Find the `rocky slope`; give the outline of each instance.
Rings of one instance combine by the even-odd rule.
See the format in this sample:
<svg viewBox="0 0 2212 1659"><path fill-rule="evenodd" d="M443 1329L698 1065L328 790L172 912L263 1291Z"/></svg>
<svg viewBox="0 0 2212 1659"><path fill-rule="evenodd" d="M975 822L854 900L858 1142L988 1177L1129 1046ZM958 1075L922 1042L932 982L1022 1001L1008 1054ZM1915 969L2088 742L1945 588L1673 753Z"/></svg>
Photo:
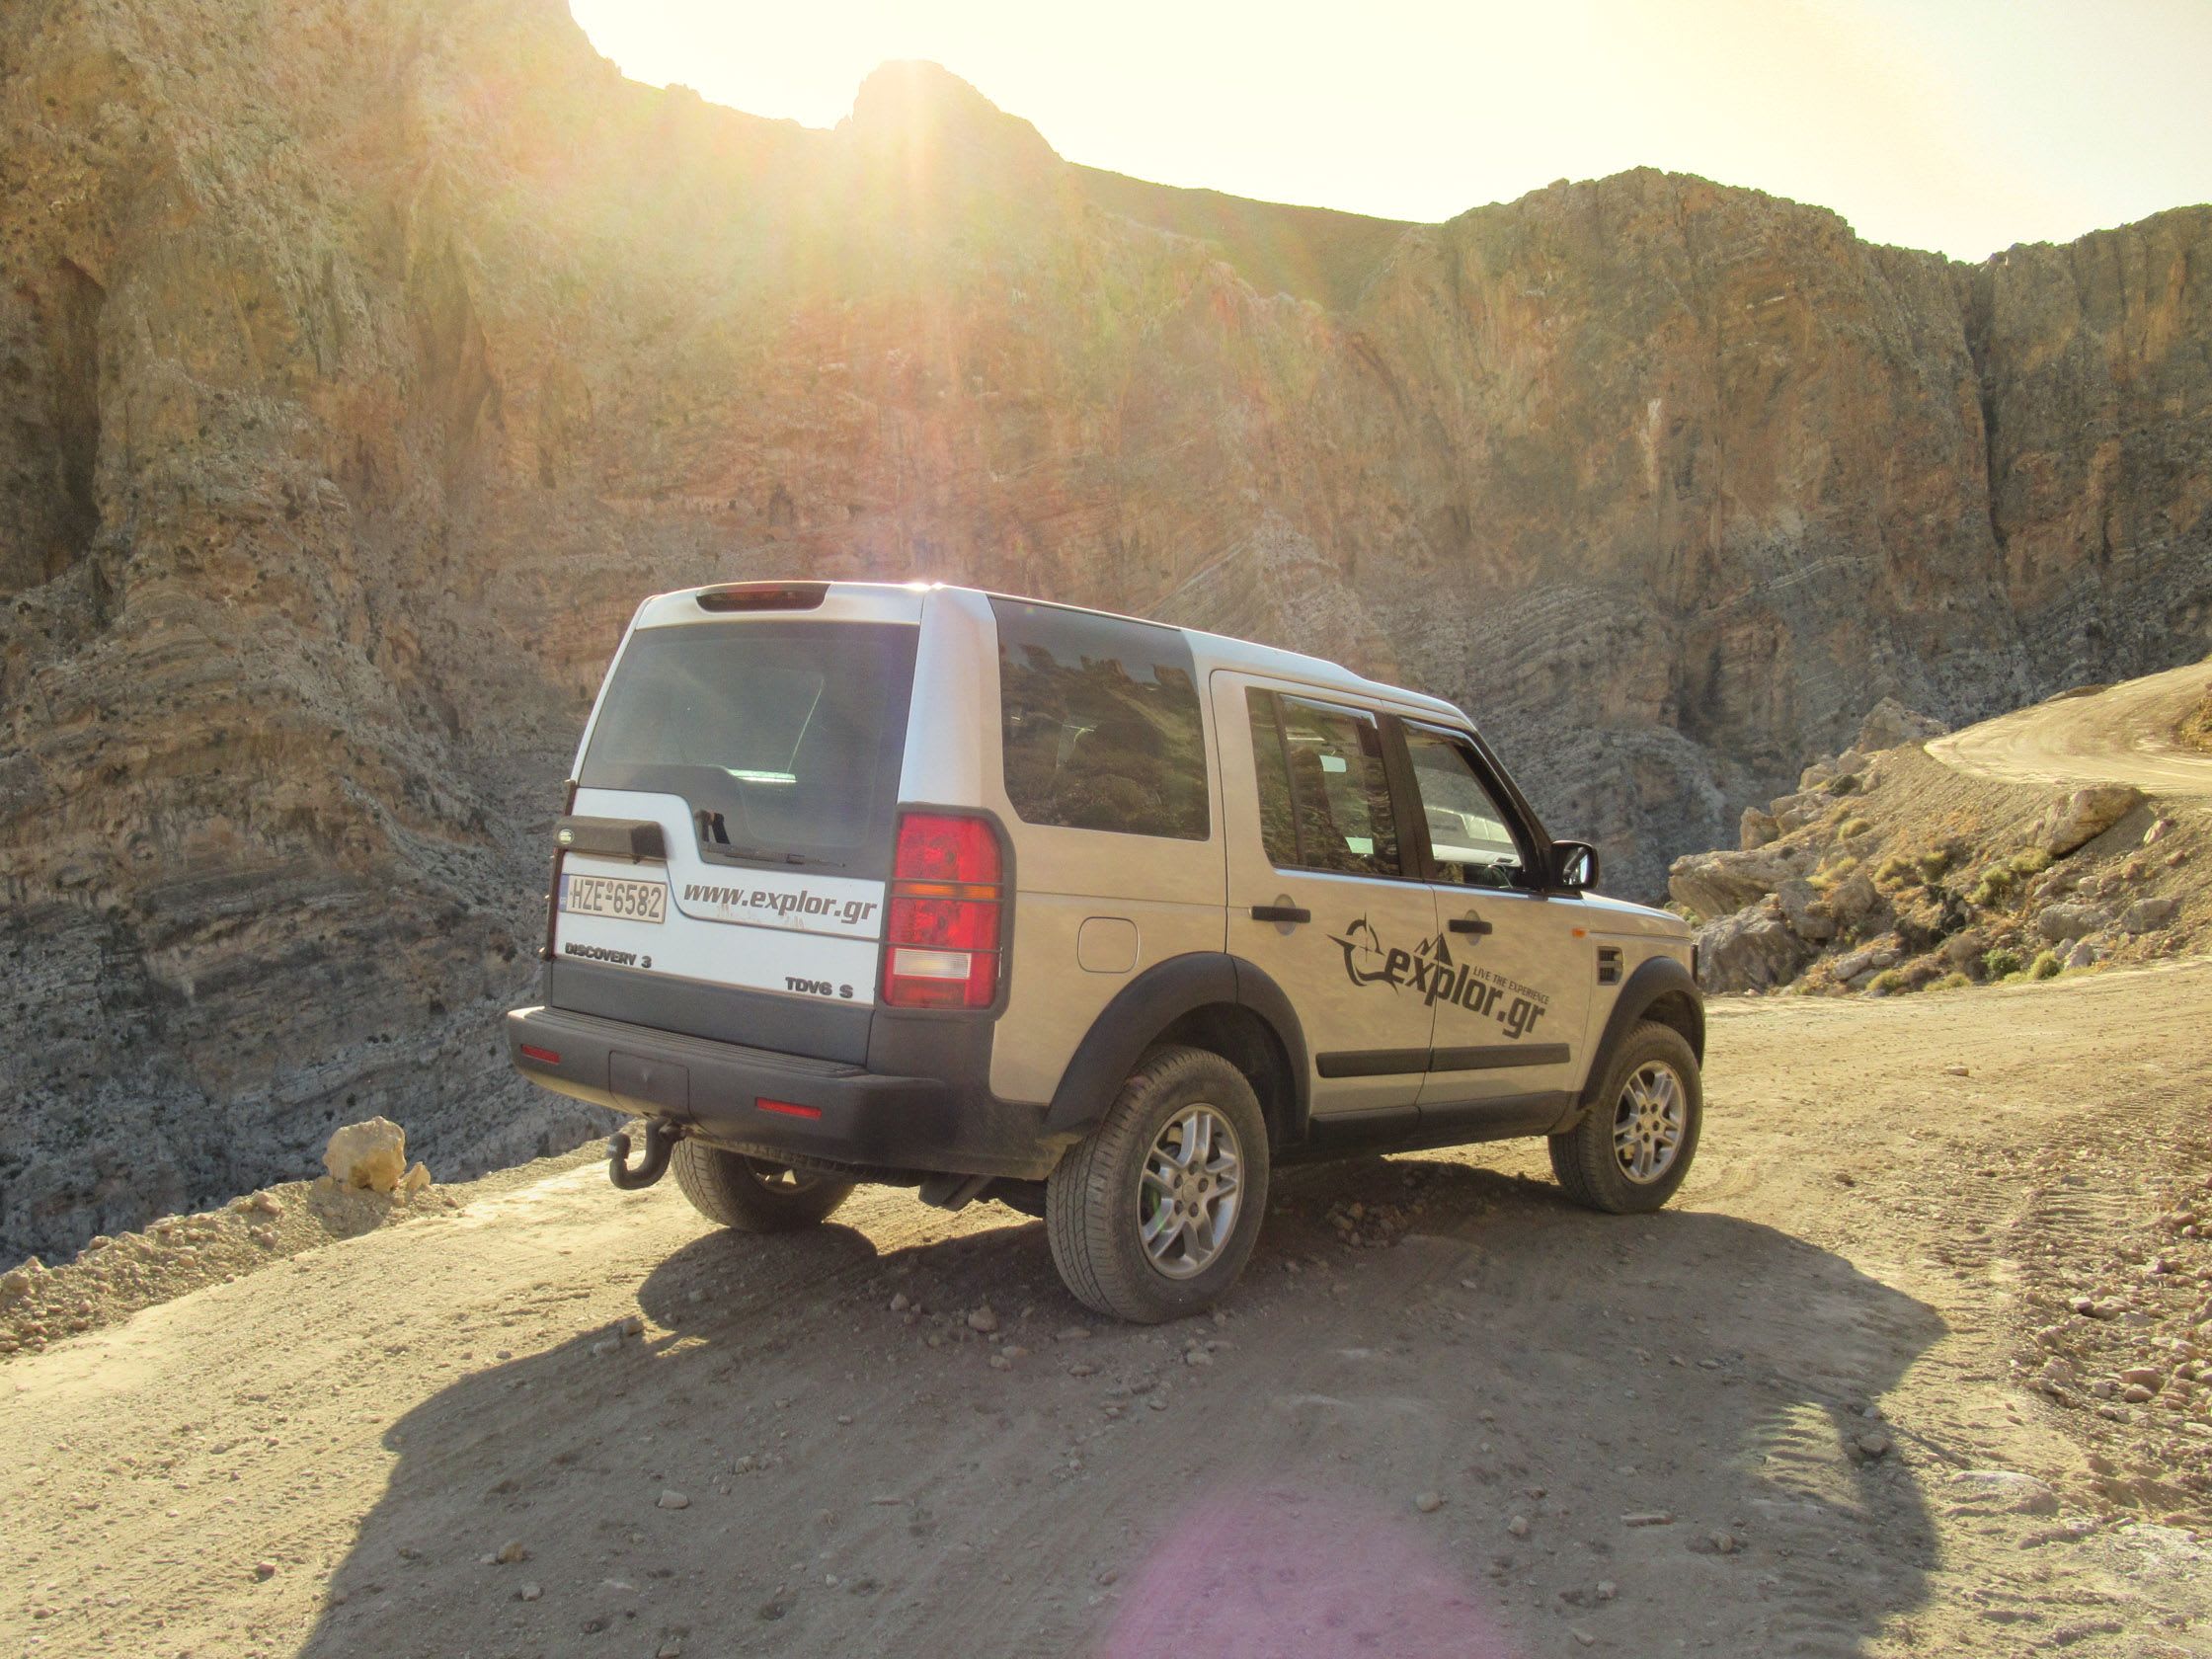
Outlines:
<svg viewBox="0 0 2212 1659"><path fill-rule="evenodd" d="M0 958L11 970L0 1067L0 1254L57 1247L302 1169L334 1121L384 1111L445 1171L527 1154L588 1127L503 1075L493 1022L528 987L544 828L587 696L628 608L653 588L764 572L956 578L1260 635L1466 699L1556 824L1596 834L1626 889L1656 894L1671 855L1706 845L1886 692L1951 719L2201 654L2212 635L2212 209L2184 208L2063 248L2016 249L1976 268L1862 243L1831 212L1644 171L1415 227L1158 188L1064 164L1031 126L926 66L875 75L835 132L813 132L622 82L552 0L24 1L0 18Z"/></svg>
<svg viewBox="0 0 2212 1659"><path fill-rule="evenodd" d="M2098 779L2096 756L2058 757L2084 769L2080 778L2021 781L1977 773L1953 745L2002 727L2100 730L2122 772L2162 736L2172 717L2161 710L2147 729L2131 728L2121 711L2094 712L2162 681L2198 683L2191 671L2112 688L2091 687L1924 750L1936 726L1886 701L1869 718L1852 748L1808 765L1795 791L1743 814L1740 850L1685 855L1670 870L1670 905L1697 922L1701 981L1709 991L1859 992L1878 997L1937 987L2047 981L2064 973L2200 952L2212 941L2212 841L2203 802L2212 792L2212 762L2195 762L2159 796L2124 780Z"/></svg>

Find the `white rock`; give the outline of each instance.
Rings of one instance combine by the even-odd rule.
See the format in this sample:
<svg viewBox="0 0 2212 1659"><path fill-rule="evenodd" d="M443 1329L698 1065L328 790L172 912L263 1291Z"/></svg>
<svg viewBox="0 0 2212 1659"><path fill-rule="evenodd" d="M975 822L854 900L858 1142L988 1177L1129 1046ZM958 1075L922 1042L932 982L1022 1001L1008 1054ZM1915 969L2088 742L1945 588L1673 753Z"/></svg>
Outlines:
<svg viewBox="0 0 2212 1659"><path fill-rule="evenodd" d="M680 1510L688 1508L690 1501L686 1495L678 1491L669 1489L662 1491L657 1501L657 1507L666 1510Z"/></svg>
<svg viewBox="0 0 2212 1659"><path fill-rule="evenodd" d="M390 1193L396 1188L406 1170L405 1132L400 1126L380 1116L361 1123L344 1126L333 1134L323 1159L331 1177L337 1184Z"/></svg>

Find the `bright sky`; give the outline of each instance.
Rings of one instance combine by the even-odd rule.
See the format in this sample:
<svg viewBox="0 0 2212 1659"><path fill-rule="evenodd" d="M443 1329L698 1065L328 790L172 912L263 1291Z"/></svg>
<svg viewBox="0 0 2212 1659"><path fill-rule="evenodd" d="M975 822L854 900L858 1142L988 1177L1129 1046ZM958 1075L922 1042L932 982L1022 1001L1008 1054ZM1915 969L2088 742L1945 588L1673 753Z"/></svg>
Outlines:
<svg viewBox="0 0 2212 1659"><path fill-rule="evenodd" d="M847 116L859 80L886 59L932 58L1035 125L1065 158L1159 182L1429 221L1548 184L1653 164L1838 209L1864 237L1978 260L2016 241L2060 241L2212 195L2212 0L1447 0L1255 6L1215 0L1118 0L1110 7L988 0L570 0L596 46L639 81L687 84L718 104L826 128Z"/></svg>

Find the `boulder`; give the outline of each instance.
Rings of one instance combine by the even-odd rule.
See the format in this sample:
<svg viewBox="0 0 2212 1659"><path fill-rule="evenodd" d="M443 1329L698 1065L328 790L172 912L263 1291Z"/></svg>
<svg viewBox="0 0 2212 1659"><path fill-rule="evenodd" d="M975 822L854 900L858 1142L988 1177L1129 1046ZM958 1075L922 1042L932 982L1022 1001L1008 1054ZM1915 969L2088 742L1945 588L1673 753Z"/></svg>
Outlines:
<svg viewBox="0 0 2212 1659"><path fill-rule="evenodd" d="M1890 917L1890 905L1864 872L1856 870L1831 888L1824 898L1825 908L1841 927L1861 935L1886 928Z"/></svg>
<svg viewBox="0 0 2212 1659"><path fill-rule="evenodd" d="M1820 790L1814 789L1777 798L1770 803L1770 813L1783 833L1818 820L1837 806L1835 800Z"/></svg>
<svg viewBox="0 0 2212 1659"><path fill-rule="evenodd" d="M1832 971L1839 981L1849 984L1873 975L1894 966L1899 959L1899 952L1895 947L1881 943L1866 945L1838 957L1832 965Z"/></svg>
<svg viewBox="0 0 2212 1659"><path fill-rule="evenodd" d="M1745 908L1700 927L1697 935L1701 982L1705 989L1718 992L1769 988L1791 981L1810 959L1813 951L1781 920L1759 909Z"/></svg>
<svg viewBox="0 0 2212 1659"><path fill-rule="evenodd" d="M1869 756L1855 747L1837 757L1834 765L1836 776L1855 775L1863 771L1867 764Z"/></svg>
<svg viewBox="0 0 2212 1659"><path fill-rule="evenodd" d="M382 1116L343 1127L333 1134L323 1159L332 1178L337 1184L390 1193L398 1186L407 1168L404 1129Z"/></svg>
<svg viewBox="0 0 2212 1659"><path fill-rule="evenodd" d="M1981 929L1970 927L1950 936L1942 943L1940 950L1946 965L1954 971L1971 972L1980 962L1990 947L1989 940Z"/></svg>
<svg viewBox="0 0 2212 1659"><path fill-rule="evenodd" d="M1816 944L1827 942L1836 935L1837 925L1822 901L1820 894L1804 878L1792 877L1779 884L1777 893L1785 922L1799 937Z"/></svg>
<svg viewBox="0 0 2212 1659"><path fill-rule="evenodd" d="M2147 898L2133 903L2120 916L2120 925L2131 934L2141 934L2164 928L2170 924L2179 909L2179 902L2172 898Z"/></svg>
<svg viewBox="0 0 2212 1659"><path fill-rule="evenodd" d="M2035 843L2054 858L2066 856L2107 830L2145 801L2145 793L2129 784L2096 784L2077 790L2046 816L2035 834Z"/></svg>
<svg viewBox="0 0 2212 1659"><path fill-rule="evenodd" d="M1801 771L1798 787L1799 792L1812 792L1838 774L1838 765L1833 759L1814 760Z"/></svg>
<svg viewBox="0 0 2212 1659"><path fill-rule="evenodd" d="M1780 825L1772 814L1757 808L1747 808L1741 817L1739 833L1740 847L1745 850L1754 850L1775 841L1781 832Z"/></svg>
<svg viewBox="0 0 2212 1659"><path fill-rule="evenodd" d="M2103 948L2091 939L2083 938L2075 942L2063 958L2063 967L2070 969L2081 969L2093 967L2103 959Z"/></svg>
<svg viewBox="0 0 2212 1659"><path fill-rule="evenodd" d="M2045 940L2055 945L2076 941L2108 924L2111 918L2107 911L2096 906L2079 903L2062 903L2047 907L2036 915L2036 930Z"/></svg>
<svg viewBox="0 0 2212 1659"><path fill-rule="evenodd" d="M1728 915L1774 893L1785 881L1804 872L1812 857L1803 849L1773 846L1749 851L1689 854L1677 859L1669 869L1669 897L1707 920Z"/></svg>
<svg viewBox="0 0 2212 1659"><path fill-rule="evenodd" d="M1948 729L1942 722L1913 711L1894 698L1885 696L1868 713L1853 746L1856 750L1869 753L1910 745L1916 747L1931 738L1941 735Z"/></svg>

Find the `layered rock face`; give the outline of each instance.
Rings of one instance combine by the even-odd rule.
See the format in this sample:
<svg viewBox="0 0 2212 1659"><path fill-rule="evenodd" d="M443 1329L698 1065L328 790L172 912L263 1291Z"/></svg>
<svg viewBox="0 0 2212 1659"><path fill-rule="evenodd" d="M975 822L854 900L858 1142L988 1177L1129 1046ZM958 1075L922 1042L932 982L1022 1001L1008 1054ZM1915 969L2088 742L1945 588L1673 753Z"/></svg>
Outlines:
<svg viewBox="0 0 2212 1659"><path fill-rule="evenodd" d="M2212 211L2199 208L1973 268L1858 242L1834 214L1691 179L1636 172L1418 227L1162 189L1065 164L1030 126L926 66L879 73L835 132L813 132L622 82L551 0L25 1L0 15L0 1254L56 1249L158 1211L300 1173L335 1124L382 1112L452 1174L586 1133L592 1120L507 1076L496 1020L530 985L547 826L590 694L628 611L649 591L750 574L945 578L1149 614L1317 651L1462 700L1481 718L1554 828L1596 835L1620 890L1656 896L1671 856L1714 843L1886 693L1955 721L2077 681L2163 669L2212 644Z"/></svg>

